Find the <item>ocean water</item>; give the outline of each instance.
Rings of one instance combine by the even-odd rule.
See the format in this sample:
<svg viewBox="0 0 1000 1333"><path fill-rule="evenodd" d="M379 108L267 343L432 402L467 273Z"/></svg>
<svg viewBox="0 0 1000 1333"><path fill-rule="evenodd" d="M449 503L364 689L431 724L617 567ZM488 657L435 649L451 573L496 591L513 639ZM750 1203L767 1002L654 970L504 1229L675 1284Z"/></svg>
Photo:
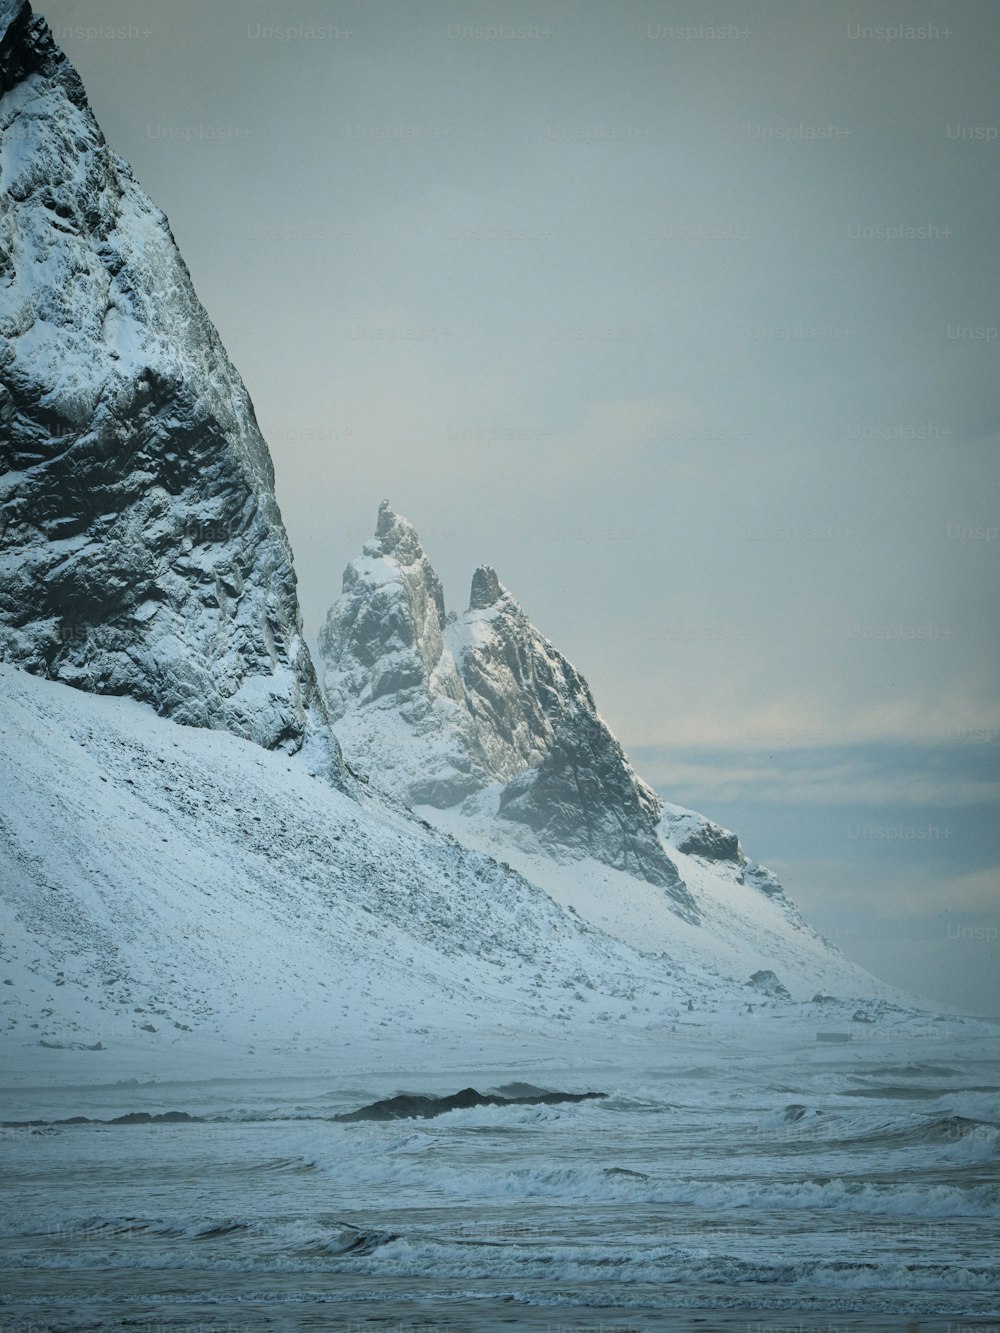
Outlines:
<svg viewBox="0 0 1000 1333"><path fill-rule="evenodd" d="M938 1041L879 1047L714 1053L693 1044L635 1068L478 1069L466 1079L425 1073L21 1090L3 1095L0 1327L13 1330L315 1330L546 1329L551 1333L645 1329L833 1330L894 1329L949 1333L1000 1326L1000 1072L986 1044ZM549 1088L607 1091L606 1100L556 1106L483 1107L424 1121L337 1124L330 1117L400 1091L446 1093L471 1083L484 1092L515 1080ZM145 1124L104 1122L128 1112L179 1112L199 1119Z"/></svg>

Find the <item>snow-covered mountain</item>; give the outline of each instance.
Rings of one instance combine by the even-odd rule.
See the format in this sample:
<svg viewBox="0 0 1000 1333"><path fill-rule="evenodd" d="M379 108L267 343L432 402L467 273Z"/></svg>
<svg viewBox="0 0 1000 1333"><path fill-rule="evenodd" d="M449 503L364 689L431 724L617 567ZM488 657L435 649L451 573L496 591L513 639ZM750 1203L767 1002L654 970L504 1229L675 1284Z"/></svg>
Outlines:
<svg viewBox="0 0 1000 1333"><path fill-rule="evenodd" d="M338 775L341 767L302 630L290 549L274 497L272 465L249 396L198 299L165 218L102 137L76 73L25 0L0 0L0 439L0 658L85 690L140 698L181 723L227 729L269 748L306 752L313 766Z"/></svg>
<svg viewBox="0 0 1000 1333"><path fill-rule="evenodd" d="M803 923L772 875L747 861L735 836L690 811L666 805L637 775L596 709L587 683L541 634L488 567L475 571L468 611L447 616L441 585L411 526L383 505L375 537L349 571L322 635L328 710L302 632L290 547L275 503L271 462L246 391L197 298L166 221L103 139L76 75L24 0L0 0L0 791L0 1042L27 1078L100 1056L101 1072L215 1066L225 1052L256 1062L263 1050L341 1052L354 1041L409 1051L417 1037L460 1033L472 1044L599 1032L660 1032L690 1011L719 1017L761 1004L776 1016L789 1002L811 1021L810 996L820 990L842 997L844 1022L860 1002L869 1016L905 999L849 963ZM350 781L329 721L333 718L367 784Z"/></svg>
<svg viewBox="0 0 1000 1333"><path fill-rule="evenodd" d="M488 566L475 570L468 609L460 616L446 614L441 584L411 524L382 502L375 536L345 571L342 597L332 606L319 641L328 704L341 742L387 792L407 803L446 808L486 788L496 789L497 817L525 828L557 857L590 857L662 887L677 911L693 916L695 908L657 834L662 802L638 776L597 711L587 682L531 623L520 605Z"/></svg>
<svg viewBox="0 0 1000 1333"><path fill-rule="evenodd" d="M639 777L599 713L585 679L530 622L521 606L488 566L475 570L468 609L460 614L446 611L441 583L410 523L382 502L375 536L345 571L342 595L331 608L319 640L324 686L334 727L346 751L376 785L461 841L508 862L554 898L609 934L640 948L663 949L744 981L759 971L790 982L798 995L840 955L805 922L772 871L747 858L736 834L695 812L664 801Z"/></svg>

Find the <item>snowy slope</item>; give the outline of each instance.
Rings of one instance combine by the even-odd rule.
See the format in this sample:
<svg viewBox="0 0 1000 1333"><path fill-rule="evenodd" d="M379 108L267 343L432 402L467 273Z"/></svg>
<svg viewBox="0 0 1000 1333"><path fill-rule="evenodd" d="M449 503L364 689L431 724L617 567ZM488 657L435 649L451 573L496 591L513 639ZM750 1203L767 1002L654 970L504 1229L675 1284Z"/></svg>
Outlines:
<svg viewBox="0 0 1000 1333"><path fill-rule="evenodd" d="M738 1015L757 995L724 975L746 973L773 961L748 943L739 956L720 948L714 966L692 944L697 929L654 910L659 888L594 863L564 867L560 889L550 859L522 854L515 859L582 914L619 903L622 913L607 923L630 944L596 930L515 872L376 799L352 800L290 759L225 733L177 726L136 701L93 696L0 665L0 785L7 795L0 813L0 1052L8 1066L50 1077L73 1061L97 1079L110 1069L142 1073L258 1064L273 1055L348 1059L349 1048L392 1047L402 1064L458 1035L511 1048L537 1037L594 1041L663 1030L696 1002L698 1017ZM810 983L843 995L903 999L831 955L822 969L808 956ZM782 972L793 982L795 937L789 926L781 959ZM613 894L597 875L612 877Z"/></svg>
<svg viewBox="0 0 1000 1333"><path fill-rule="evenodd" d="M0 858L3 922L0 996L6 1050L101 1043L153 1051L188 1041L189 1033L244 1049L270 1037L365 1039L385 1025L416 1035L428 1029L502 1026L544 1030L613 1014L635 1024L662 1020L681 993L726 991L720 980L623 946L573 919L522 878L394 808L349 798L293 761L227 734L177 726L132 700L94 697L2 665Z"/></svg>
<svg viewBox="0 0 1000 1333"><path fill-rule="evenodd" d="M698 910L694 920L685 920L665 904L662 891L646 881L588 858L560 863L527 831L512 839L509 826L495 816L499 792L494 788L461 805L445 811L415 806L416 811L469 846L505 860L532 882L545 888L555 901L574 910L581 918L638 949L667 952L673 956L745 983L757 972L772 971L794 999L804 1001L821 992L835 997L876 996L899 999L899 994L851 962L806 923L769 872L749 862L746 869L764 877L764 891L737 866L671 850L679 872ZM760 997L753 989L742 996L743 1003L755 1004Z"/></svg>
<svg viewBox="0 0 1000 1333"><path fill-rule="evenodd" d="M188 724L224 728L271 748L309 751L314 765L338 777L342 773L302 629L289 544L273 494L273 470L249 397L196 295L165 218L102 138L77 75L25 2L2 0L0 21L0 289L0 658L92 692L133 696Z"/></svg>

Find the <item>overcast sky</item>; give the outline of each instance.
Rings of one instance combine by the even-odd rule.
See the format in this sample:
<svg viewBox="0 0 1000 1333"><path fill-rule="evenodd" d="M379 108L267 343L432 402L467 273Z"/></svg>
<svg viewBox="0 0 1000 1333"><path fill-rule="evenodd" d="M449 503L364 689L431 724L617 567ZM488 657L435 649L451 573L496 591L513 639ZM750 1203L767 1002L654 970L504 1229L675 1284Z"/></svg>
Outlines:
<svg viewBox="0 0 1000 1333"><path fill-rule="evenodd" d="M540 628L588 675L602 710L645 775L666 795L737 826L751 855L775 865L810 918L873 971L940 1000L998 1013L998 528L1000 13L994 4L573 0L462 4L444 1L54 0L38 5L81 74L104 132L169 218L200 295L248 386L275 461L279 501L293 542L308 630L314 636L384 497L416 524L456 610L465 607L473 567L491 562Z"/></svg>

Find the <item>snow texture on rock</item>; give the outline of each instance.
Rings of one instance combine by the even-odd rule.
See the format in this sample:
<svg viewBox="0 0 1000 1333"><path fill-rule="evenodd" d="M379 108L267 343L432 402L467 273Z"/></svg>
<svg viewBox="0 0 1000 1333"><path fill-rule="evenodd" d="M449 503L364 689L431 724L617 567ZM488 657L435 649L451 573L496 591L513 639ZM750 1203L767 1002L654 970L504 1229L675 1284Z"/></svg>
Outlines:
<svg viewBox="0 0 1000 1333"><path fill-rule="evenodd" d="M509 783L500 794L498 813L504 818L525 823L538 834L542 843L568 849L582 856L592 856L610 866L666 888L690 917L697 918L695 905L657 837L658 799L634 774L620 746L597 715L582 712L557 729L550 750L538 766L529 768Z"/></svg>
<svg viewBox="0 0 1000 1333"><path fill-rule="evenodd" d="M695 908L657 834L660 799L640 780L596 708L586 681L535 627L492 569L482 565L473 576L469 608L462 616L447 616L441 584L411 524L382 502L375 537L345 571L342 596L332 607L319 640L328 705L346 751L359 757L383 788L407 803L449 807L493 783L503 784L497 816L528 825L556 856L589 856L666 888L682 911L693 913Z"/></svg>
<svg viewBox="0 0 1000 1333"><path fill-rule="evenodd" d="M344 572L342 596L331 609L318 640L327 702L337 730L354 764L362 764L383 791L406 802L448 805L477 789L488 778L482 767L474 725L465 706L464 688L453 658L444 641L445 615L442 587L411 525L381 504L375 536Z"/></svg>
<svg viewBox="0 0 1000 1333"><path fill-rule="evenodd" d="M660 832L664 841L681 852L691 855L699 856L711 861L724 861L742 867L748 863L740 845L738 835L697 813L664 801Z"/></svg>
<svg viewBox="0 0 1000 1333"><path fill-rule="evenodd" d="M788 991L772 969L762 969L754 973L749 979L747 984L768 997L778 999L786 999L790 997Z"/></svg>
<svg viewBox="0 0 1000 1333"><path fill-rule="evenodd" d="M271 461L247 392L194 291L166 220L104 140L74 71L28 3L5 0L0 13L0 279L3 290L0 358L0 658L91 692L133 696L181 723L231 731L273 750L304 751L311 766L342 779L342 767L302 629L290 548L275 499Z"/></svg>

